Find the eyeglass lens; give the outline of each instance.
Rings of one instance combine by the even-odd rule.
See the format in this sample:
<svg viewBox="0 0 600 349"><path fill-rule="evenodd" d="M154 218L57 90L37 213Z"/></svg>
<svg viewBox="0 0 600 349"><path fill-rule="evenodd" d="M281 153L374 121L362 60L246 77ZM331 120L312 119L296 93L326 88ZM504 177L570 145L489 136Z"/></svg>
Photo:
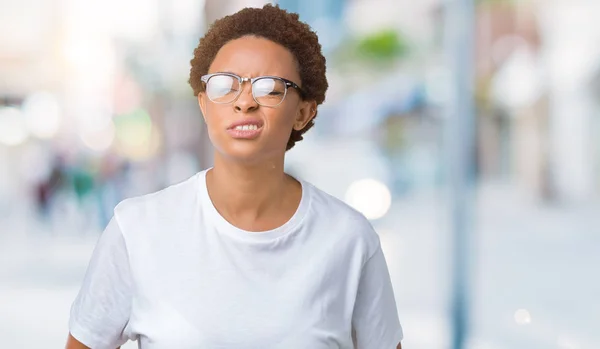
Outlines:
<svg viewBox="0 0 600 349"><path fill-rule="evenodd" d="M216 103L229 103L236 99L241 90L240 82L237 78L227 75L214 75L207 81L206 92L210 100ZM254 98L258 104L266 106L274 106L280 104L284 98L286 93L286 84L280 79L266 77L255 80L252 86L252 91Z"/></svg>

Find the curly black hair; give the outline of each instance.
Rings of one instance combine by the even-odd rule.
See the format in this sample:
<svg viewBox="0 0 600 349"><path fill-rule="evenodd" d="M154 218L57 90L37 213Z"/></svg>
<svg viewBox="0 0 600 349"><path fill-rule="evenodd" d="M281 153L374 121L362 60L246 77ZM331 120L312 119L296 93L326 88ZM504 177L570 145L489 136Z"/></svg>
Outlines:
<svg viewBox="0 0 600 349"><path fill-rule="evenodd" d="M268 4L261 8L245 8L234 14L222 18L214 22L200 41L194 52L194 56L191 61L189 82L196 96L206 88L199 78L208 73L209 68L221 47L232 40L247 36L253 36L265 38L281 45L289 50L296 59L302 89L305 93L303 97L304 100L315 100L318 106L324 102L328 84L326 76L326 60L322 53L317 34L305 23L300 21L298 14L288 12L277 5ZM314 118L301 130L292 130L285 150L291 149L299 141L303 139L302 135L314 126Z"/></svg>

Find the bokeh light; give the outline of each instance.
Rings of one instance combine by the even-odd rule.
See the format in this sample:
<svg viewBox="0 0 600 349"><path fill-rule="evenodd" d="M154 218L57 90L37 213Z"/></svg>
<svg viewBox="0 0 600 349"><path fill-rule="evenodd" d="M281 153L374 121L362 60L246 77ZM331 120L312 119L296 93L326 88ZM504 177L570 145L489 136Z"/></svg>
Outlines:
<svg viewBox="0 0 600 349"><path fill-rule="evenodd" d="M31 95L23 102L23 111L28 130L32 135L42 139L49 139L54 137L59 130L61 123L61 107L55 96L47 92L40 92Z"/></svg>
<svg viewBox="0 0 600 349"><path fill-rule="evenodd" d="M527 325L531 323L532 322L532 318L528 310L526 309L520 309L515 312L514 317L516 323L520 325Z"/></svg>
<svg viewBox="0 0 600 349"><path fill-rule="evenodd" d="M364 179L353 182L349 187L345 196L345 202L363 214L370 220L378 219L384 216L390 208L392 199L390 191L386 185L374 179Z"/></svg>
<svg viewBox="0 0 600 349"><path fill-rule="evenodd" d="M150 116L146 110L140 108L126 114L120 115L115 118L117 149L120 154L131 159L138 160L146 159L156 153L159 147L160 141L159 133L153 126Z"/></svg>
<svg viewBox="0 0 600 349"><path fill-rule="evenodd" d="M29 135L22 111L20 109L13 107L0 107L0 143L9 146L16 146L22 144L28 139Z"/></svg>
<svg viewBox="0 0 600 349"><path fill-rule="evenodd" d="M87 128L82 130L80 134L80 138L87 147L97 152L103 152L109 149L113 142L115 138L116 133L114 123L110 121L99 127L95 128Z"/></svg>

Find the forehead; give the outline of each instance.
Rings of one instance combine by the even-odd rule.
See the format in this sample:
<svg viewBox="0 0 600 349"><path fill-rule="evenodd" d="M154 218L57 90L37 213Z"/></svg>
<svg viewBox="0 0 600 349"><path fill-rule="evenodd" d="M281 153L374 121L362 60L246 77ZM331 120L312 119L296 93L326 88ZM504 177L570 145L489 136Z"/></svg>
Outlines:
<svg viewBox="0 0 600 349"><path fill-rule="evenodd" d="M218 52L209 69L209 73L220 72L231 72L244 77L252 77L268 75L280 76L286 78L296 81L299 79L297 68L297 63L292 53L283 46L265 38L250 36L246 36L231 41L224 45Z"/></svg>

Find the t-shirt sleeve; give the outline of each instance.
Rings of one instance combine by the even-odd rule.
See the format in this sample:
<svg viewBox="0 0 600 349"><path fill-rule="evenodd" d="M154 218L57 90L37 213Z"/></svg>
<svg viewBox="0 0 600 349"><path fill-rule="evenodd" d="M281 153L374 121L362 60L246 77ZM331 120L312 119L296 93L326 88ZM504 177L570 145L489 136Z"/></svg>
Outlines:
<svg viewBox="0 0 600 349"><path fill-rule="evenodd" d="M90 261L80 290L71 308L69 326L71 335L85 345L94 349L114 349L123 344L129 339L124 331L130 317L132 298L132 283L128 255L125 241L116 219L113 217L100 237L97 243Z"/></svg>
<svg viewBox="0 0 600 349"><path fill-rule="evenodd" d="M376 251L367 261L364 266L361 275L354 309L352 322L355 338L356 349L395 349L404 336L400 323L388 268L380 245L378 244Z"/></svg>

